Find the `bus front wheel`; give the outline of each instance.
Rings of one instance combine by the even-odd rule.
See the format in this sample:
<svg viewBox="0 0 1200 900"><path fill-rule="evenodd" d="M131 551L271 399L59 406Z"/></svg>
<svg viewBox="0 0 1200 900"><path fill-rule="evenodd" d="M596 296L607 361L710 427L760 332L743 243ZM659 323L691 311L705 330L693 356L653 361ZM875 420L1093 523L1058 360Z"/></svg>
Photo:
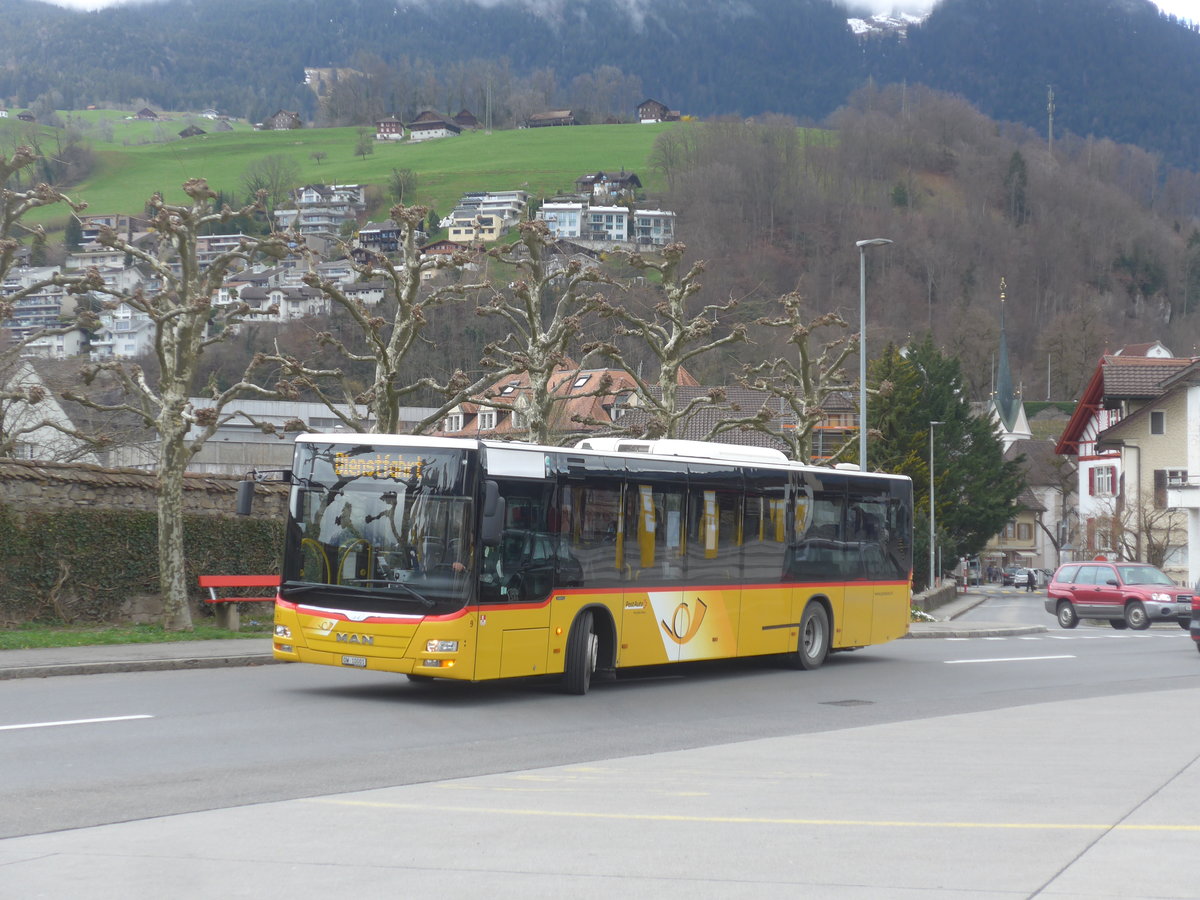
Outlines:
<svg viewBox="0 0 1200 900"><path fill-rule="evenodd" d="M797 650L790 657L792 667L803 670L815 670L823 664L830 650L830 629L828 615L823 605L814 601L807 605L801 618Z"/></svg>
<svg viewBox="0 0 1200 900"><path fill-rule="evenodd" d="M564 674L564 689L568 694L583 695L587 693L598 662L598 637L594 630L594 618L592 610L586 610L577 617L568 636Z"/></svg>

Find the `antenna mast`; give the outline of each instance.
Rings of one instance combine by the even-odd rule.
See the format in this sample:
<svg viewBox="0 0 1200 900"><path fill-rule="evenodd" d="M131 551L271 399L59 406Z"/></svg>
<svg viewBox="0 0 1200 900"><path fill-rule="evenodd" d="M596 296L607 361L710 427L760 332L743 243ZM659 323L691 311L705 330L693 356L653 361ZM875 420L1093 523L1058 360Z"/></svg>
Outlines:
<svg viewBox="0 0 1200 900"><path fill-rule="evenodd" d="M1047 102L1048 124L1048 147L1050 156L1053 157L1053 130L1055 106L1054 103L1054 94L1052 85L1047 85Z"/></svg>

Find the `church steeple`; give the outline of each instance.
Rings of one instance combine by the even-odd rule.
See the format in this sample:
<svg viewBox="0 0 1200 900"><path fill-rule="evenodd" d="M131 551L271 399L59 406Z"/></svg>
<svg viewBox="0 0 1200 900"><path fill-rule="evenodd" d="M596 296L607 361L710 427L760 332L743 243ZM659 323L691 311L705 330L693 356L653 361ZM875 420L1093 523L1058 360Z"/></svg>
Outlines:
<svg viewBox="0 0 1200 900"><path fill-rule="evenodd" d="M1005 311L1006 313L1006 280L1002 277L1000 281L1000 335L995 390L992 400L995 417L998 421L998 429L1006 447L1018 440L1032 437L1019 392L1015 389L1012 377L1007 341Z"/></svg>

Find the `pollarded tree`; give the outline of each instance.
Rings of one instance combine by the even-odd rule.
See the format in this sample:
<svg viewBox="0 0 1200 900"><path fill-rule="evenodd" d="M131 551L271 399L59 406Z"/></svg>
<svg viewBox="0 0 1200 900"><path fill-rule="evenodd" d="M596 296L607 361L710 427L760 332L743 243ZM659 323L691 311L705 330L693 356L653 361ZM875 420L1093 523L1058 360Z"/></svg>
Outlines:
<svg viewBox="0 0 1200 900"><path fill-rule="evenodd" d="M767 393L775 402L768 402L753 416L727 419L719 424L712 435L742 427L750 427L768 434L785 444L792 459L807 463L813 459L813 429L825 419L824 405L832 395L850 390L853 385L844 368L845 361L858 347L857 337L836 337L817 347L813 346L814 333L822 329L849 329L848 323L837 313L827 313L811 318L806 315L803 298L793 291L778 298L783 310L779 316L759 318L756 325L788 330L787 342L794 351L793 359L781 356L745 366L738 380L744 387ZM785 415L794 427L780 428L778 419ZM843 448L838 448L829 458L837 458Z"/></svg>
<svg viewBox="0 0 1200 900"><path fill-rule="evenodd" d="M739 323L720 336L722 314L730 312L738 306L736 298L722 304L707 304L694 311L690 301L701 289L700 275L704 272L704 262L697 262L681 275L686 245L677 241L663 248L661 261L651 261L637 253L629 255L629 265L636 270L656 272L661 277L660 298L649 314L642 314L602 297L593 298L592 305L602 317L613 321L613 336L638 338L660 362L657 380L653 385L641 376L639 368L612 342L594 342L584 348L589 352L599 353L627 372L634 381L641 402L651 418L646 434L651 437L676 438L686 421L697 407L724 399L721 391L694 398L680 408L678 401L679 377L685 364L704 354L746 339L746 328Z"/></svg>
<svg viewBox="0 0 1200 900"><path fill-rule="evenodd" d="M279 350L263 359L279 366L283 380L277 389L293 397L310 392L352 431L390 434L400 432L402 406L416 396L432 392L449 398L440 408L415 426L417 433L431 428L461 399L469 385L466 376L457 371L442 384L429 374L410 374L412 352L422 340L430 311L460 299L483 285L451 283L430 290L423 287L422 274L436 270L462 270L467 261L463 255L422 259L415 238L429 210L425 207L396 205L389 212L399 229L399 262L380 256L355 267L365 281L381 276L387 288L385 300L373 309L335 283L318 277L314 264L304 283L318 289L349 318L355 346L328 331L318 335L318 340L351 365L364 365L373 373L364 389L359 377L347 366L320 368Z"/></svg>
<svg viewBox="0 0 1200 900"><path fill-rule="evenodd" d="M514 267L522 277L510 283L507 292L494 292L490 302L477 307L477 315L501 319L510 329L502 339L489 343L484 350L484 377L466 393L482 406L521 414L526 422L528 440L538 443L558 443L570 437L571 430L554 414L563 397L554 391L553 379L563 377L564 368L572 367L569 351L581 334L583 316L589 304L603 304L601 296L584 297L587 287L613 283L594 266L585 266L573 258L560 267L549 265L550 232L544 221L537 220L519 225L521 241L509 247L492 251L495 260ZM524 374L528 380L528 394L523 394L520 406L489 388L499 380L511 374Z"/></svg>
<svg viewBox="0 0 1200 900"><path fill-rule="evenodd" d="M262 204L238 210L212 208L216 196L203 179L192 179L182 186L190 202L170 205L158 193L149 201L150 225L157 239L149 247L134 244L107 228L101 230L98 243L125 253L154 273L157 286L126 291L103 285L98 292L111 298L107 307L125 305L147 316L154 327L154 351L159 371L157 383L152 383L140 366L110 359L90 367L88 382L101 372L110 372L126 390L122 402L103 403L77 392L67 392L65 396L96 410L131 413L156 432L159 485L157 501L159 574L165 627L169 630L191 630L192 622L188 604L183 538L183 485L186 466L221 423L230 417L223 414L228 403L242 396L275 397L279 395L256 384L252 377L262 358L254 359L239 381L222 391L211 383L206 390L207 407L196 407L190 398L198 396L197 373L205 348L225 339L250 311L240 301L219 307L213 299L234 266L265 256L281 258L289 251L279 238L244 239L239 246L222 252L205 265L198 262L197 239L208 226L254 212Z"/></svg>
<svg viewBox="0 0 1200 900"><path fill-rule="evenodd" d="M54 414L46 388L22 360L32 345L50 338L69 334L93 323L94 317L86 307L77 311L71 308L81 296L100 282L94 271L81 276L64 275L57 270L45 276L22 281L15 290L0 297L0 323L6 323L19 316L24 301L52 287L64 288L66 299L62 323L26 332L18 339L7 335L0 353L0 456L12 456L17 446L36 434L46 435L46 429L53 429L71 437L54 443L73 452L83 446L63 416ZM26 225L22 219L35 210L61 204L71 209L70 222L87 204L75 202L44 183L23 190L7 187L29 176L40 158L31 147L19 146L10 157L0 156L0 283L5 281L21 248L20 237L45 238L42 227Z"/></svg>

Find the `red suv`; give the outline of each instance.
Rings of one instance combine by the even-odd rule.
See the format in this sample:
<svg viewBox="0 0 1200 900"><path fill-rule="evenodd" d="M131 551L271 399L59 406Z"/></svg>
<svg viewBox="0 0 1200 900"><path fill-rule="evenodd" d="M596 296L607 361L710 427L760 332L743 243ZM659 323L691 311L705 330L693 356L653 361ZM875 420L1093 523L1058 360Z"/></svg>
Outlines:
<svg viewBox="0 0 1200 900"><path fill-rule="evenodd" d="M1081 618L1107 619L1114 628L1147 629L1152 622L1175 620L1184 630L1191 626L1193 591L1177 585L1156 567L1142 563L1120 562L1083 562L1059 566L1047 588L1046 610L1056 616L1061 627L1073 629Z"/></svg>
<svg viewBox="0 0 1200 900"><path fill-rule="evenodd" d="M1200 650L1200 596L1194 595L1192 599L1192 616L1190 628L1190 634L1192 638L1196 643L1197 649Z"/></svg>

